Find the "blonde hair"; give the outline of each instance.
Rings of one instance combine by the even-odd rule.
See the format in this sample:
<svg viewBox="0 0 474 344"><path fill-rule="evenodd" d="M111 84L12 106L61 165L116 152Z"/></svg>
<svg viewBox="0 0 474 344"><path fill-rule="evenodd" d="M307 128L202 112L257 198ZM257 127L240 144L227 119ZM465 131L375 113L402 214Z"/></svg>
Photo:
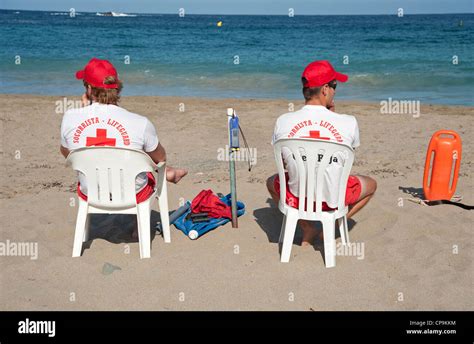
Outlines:
<svg viewBox="0 0 474 344"><path fill-rule="evenodd" d="M123 83L119 80L113 76L109 76L104 79L104 84L117 84L117 88L111 89L102 88L93 86L85 81L84 80L84 85L86 88L91 87L91 95L94 100L100 103L105 104L117 104L120 100L120 93L123 87Z"/></svg>

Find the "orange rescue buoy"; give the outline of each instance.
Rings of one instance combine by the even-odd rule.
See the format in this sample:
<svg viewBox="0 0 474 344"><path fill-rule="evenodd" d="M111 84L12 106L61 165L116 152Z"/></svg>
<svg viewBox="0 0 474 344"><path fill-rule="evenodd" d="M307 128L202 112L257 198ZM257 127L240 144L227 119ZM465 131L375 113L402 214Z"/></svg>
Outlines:
<svg viewBox="0 0 474 344"><path fill-rule="evenodd" d="M449 130L441 130L434 133L430 141L427 152L423 180L423 187L425 198L430 201L439 200L450 200L455 193L461 160L462 147L461 138L455 131Z"/></svg>

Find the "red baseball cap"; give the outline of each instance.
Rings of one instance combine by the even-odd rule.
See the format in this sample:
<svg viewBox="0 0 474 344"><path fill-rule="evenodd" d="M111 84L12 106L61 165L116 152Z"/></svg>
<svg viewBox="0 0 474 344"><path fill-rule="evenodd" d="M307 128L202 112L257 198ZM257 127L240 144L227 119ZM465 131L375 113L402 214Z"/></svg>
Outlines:
<svg viewBox="0 0 474 344"><path fill-rule="evenodd" d="M348 76L344 74L335 71L332 65L326 60L319 61L314 61L307 66L303 72L302 77L308 81L302 86L307 87L320 87L328 83L334 79L341 82L345 82L348 80Z"/></svg>
<svg viewBox="0 0 474 344"><path fill-rule="evenodd" d="M110 76L114 76L117 81L118 79L118 75L116 70L114 66L107 60L103 60L95 58L92 58L84 68L84 69L76 72L76 78L85 80L88 83L95 87L110 89L118 88L118 83L108 84L104 84L105 79Z"/></svg>

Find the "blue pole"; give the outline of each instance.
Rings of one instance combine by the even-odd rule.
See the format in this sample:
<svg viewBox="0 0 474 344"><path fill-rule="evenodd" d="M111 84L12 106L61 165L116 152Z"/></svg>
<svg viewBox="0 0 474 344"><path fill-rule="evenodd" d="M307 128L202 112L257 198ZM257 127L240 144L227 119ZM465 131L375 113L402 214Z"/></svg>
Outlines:
<svg viewBox="0 0 474 344"><path fill-rule="evenodd" d="M229 148L229 162L230 178L231 200L232 226L234 228L238 228L237 203L236 181L235 166L235 152L239 150L238 137L238 118L232 108L228 108L227 111L228 118Z"/></svg>

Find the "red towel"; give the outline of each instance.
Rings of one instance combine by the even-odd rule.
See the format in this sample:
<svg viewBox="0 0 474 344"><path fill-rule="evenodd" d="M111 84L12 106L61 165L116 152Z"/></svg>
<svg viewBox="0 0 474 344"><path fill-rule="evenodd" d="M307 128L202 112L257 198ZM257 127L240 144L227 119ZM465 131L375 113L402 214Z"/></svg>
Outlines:
<svg viewBox="0 0 474 344"><path fill-rule="evenodd" d="M213 194L212 190L203 190L192 200L191 207L192 213L208 213L208 217L219 218L225 217L231 220L231 208L220 200L219 197Z"/></svg>

